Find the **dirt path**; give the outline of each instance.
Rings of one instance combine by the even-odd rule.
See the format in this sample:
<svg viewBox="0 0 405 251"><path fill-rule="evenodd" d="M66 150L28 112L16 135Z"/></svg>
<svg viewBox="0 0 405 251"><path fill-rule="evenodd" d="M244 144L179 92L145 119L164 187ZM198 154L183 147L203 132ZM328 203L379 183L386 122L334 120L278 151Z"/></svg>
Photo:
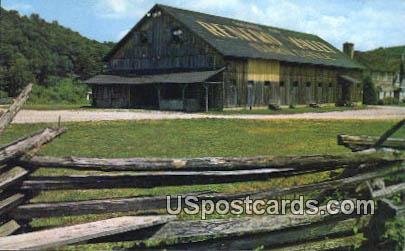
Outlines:
<svg viewBox="0 0 405 251"><path fill-rule="evenodd" d="M39 122L50 123L57 122L60 115L62 122L79 121L92 121L115 120L143 120L148 119L152 120L171 119L185 119L208 118L235 119L251 119L268 120L291 119L319 119L336 120L359 119L365 120L376 119L400 119L405 118L405 107L392 107L387 106L383 107L371 107L367 109L359 110L335 112L315 113L290 114L282 115L223 115L219 114L187 113L174 112L154 111L112 110L50 110L46 111L32 110L22 110L16 117L13 123L41 123Z"/></svg>

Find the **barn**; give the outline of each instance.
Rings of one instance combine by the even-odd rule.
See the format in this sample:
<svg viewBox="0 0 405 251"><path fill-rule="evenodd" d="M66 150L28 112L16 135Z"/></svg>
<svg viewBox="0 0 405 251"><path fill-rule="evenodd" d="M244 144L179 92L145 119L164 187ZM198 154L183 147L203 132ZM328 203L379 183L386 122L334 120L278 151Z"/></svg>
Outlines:
<svg viewBox="0 0 405 251"><path fill-rule="evenodd" d="M314 103L337 103L342 104L362 101L362 87L360 81L363 67L353 60L353 44L345 43L342 52L317 36L309 34L251 23L157 4L153 7L105 57L106 69L104 74L95 76L86 81L92 88L93 106L98 107L158 109L164 110L197 111L238 107L259 107L271 104L286 105L296 105Z"/></svg>

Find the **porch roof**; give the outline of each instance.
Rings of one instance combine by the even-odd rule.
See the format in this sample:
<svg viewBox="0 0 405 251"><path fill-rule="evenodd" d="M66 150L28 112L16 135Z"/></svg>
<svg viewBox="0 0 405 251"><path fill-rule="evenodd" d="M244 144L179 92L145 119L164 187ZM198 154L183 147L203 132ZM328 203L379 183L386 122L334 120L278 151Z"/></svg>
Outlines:
<svg viewBox="0 0 405 251"><path fill-rule="evenodd" d="M128 84L132 85L139 84L169 83L182 83L186 84L193 83L202 83L221 72L226 68L221 68L221 69L209 71L205 71L185 72L164 74L146 75L130 76L108 75L97 75L83 82L89 84Z"/></svg>
<svg viewBox="0 0 405 251"><path fill-rule="evenodd" d="M339 75L340 78L348 82L354 84L362 82L350 76L346 75Z"/></svg>

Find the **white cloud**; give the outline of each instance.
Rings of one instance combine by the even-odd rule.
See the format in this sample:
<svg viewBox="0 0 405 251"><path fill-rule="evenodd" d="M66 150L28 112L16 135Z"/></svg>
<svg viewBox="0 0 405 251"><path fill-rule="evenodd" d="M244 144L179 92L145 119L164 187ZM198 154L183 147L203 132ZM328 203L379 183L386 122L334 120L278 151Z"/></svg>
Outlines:
<svg viewBox="0 0 405 251"><path fill-rule="evenodd" d="M143 0L101 0L96 4L95 9L97 15L107 18L116 19L135 18L133 17L140 18L147 11L150 6L149 1Z"/></svg>

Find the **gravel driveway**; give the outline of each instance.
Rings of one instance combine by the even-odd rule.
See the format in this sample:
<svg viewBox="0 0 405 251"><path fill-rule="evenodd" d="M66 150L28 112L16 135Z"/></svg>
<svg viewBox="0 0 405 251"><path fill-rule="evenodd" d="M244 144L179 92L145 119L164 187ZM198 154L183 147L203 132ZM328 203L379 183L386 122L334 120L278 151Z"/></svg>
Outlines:
<svg viewBox="0 0 405 251"><path fill-rule="evenodd" d="M386 106L382 107L372 107L360 110L345 111L318 113L311 113L276 115L228 115L214 114L192 113L169 112L159 111L148 111L142 110L138 111L121 109L122 110L50 110L46 111L34 110L24 110L20 111L12 123L38 123L42 122L47 123L57 122L60 115L62 122L75 121L95 121L118 120L150 120L173 119L187 119L210 118L233 119L250 119L269 120L292 119L317 119L336 120L359 119L365 120L376 119L400 119L405 118L405 107L397 107Z"/></svg>

